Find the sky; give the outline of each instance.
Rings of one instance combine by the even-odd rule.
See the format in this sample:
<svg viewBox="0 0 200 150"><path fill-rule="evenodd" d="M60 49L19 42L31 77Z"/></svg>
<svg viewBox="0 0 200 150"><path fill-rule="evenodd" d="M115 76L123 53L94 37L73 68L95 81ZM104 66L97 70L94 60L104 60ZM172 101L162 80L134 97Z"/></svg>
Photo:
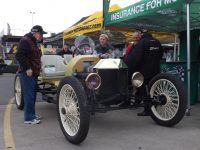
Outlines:
<svg viewBox="0 0 200 150"><path fill-rule="evenodd" d="M7 24L11 25L10 26L12 35L16 35L23 34L30 31L32 25L41 25L46 32L51 33L58 33L63 31L71 26L82 18L82 17L91 15L96 11L102 11L102 6L103 0L0 0L0 34L4 29L4 33L7 33ZM111 0L110 6L114 4L119 4L122 8L127 6L135 3L140 0Z"/></svg>

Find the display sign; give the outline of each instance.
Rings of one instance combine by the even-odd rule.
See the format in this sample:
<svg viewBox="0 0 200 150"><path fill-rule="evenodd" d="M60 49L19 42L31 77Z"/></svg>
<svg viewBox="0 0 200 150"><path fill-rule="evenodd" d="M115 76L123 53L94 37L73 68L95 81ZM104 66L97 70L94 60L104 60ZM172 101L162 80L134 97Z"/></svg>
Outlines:
<svg viewBox="0 0 200 150"><path fill-rule="evenodd" d="M144 15L144 14L154 12L157 10L158 10L157 14L161 13L159 14L163 15L161 14L174 15L178 12L174 9L173 8L178 6L177 3L181 1L179 0L149 0L147 1L142 1L124 8L120 10L109 13L106 17L106 23L107 25L114 22L118 22L132 18Z"/></svg>

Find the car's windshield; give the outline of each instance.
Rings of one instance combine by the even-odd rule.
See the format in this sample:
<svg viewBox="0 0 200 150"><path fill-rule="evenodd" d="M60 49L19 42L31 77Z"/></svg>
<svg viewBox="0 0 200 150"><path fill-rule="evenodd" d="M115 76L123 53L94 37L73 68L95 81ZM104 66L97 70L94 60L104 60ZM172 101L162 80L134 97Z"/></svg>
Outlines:
<svg viewBox="0 0 200 150"><path fill-rule="evenodd" d="M75 40L74 44L76 48L84 54L92 54L95 47L95 44L93 40L89 37L85 35L82 35L78 36Z"/></svg>

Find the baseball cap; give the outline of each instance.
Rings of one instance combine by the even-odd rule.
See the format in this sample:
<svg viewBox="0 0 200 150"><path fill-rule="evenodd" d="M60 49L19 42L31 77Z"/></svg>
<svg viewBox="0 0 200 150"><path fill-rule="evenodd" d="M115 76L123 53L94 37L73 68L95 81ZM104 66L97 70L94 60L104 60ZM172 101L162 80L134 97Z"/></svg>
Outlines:
<svg viewBox="0 0 200 150"><path fill-rule="evenodd" d="M43 26L37 25L36 25L32 27L31 32L39 32L43 34L47 34L48 33L44 31L42 27Z"/></svg>

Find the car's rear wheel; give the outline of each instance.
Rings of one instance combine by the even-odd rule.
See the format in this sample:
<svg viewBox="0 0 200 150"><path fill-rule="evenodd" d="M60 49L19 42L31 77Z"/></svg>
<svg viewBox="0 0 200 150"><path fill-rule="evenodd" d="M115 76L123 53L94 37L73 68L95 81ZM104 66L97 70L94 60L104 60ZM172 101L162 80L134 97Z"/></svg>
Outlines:
<svg viewBox="0 0 200 150"><path fill-rule="evenodd" d="M76 78L72 77L66 77L61 80L58 88L57 99L58 104L57 102L58 117L61 129L64 135L68 141L74 144L80 144L86 138L89 128L89 122L90 118L88 109L87 104L87 100L85 92L83 87L79 81Z"/></svg>
<svg viewBox="0 0 200 150"><path fill-rule="evenodd" d="M152 79L149 84L150 94L150 96L156 98L160 100L160 104L154 105L151 106L150 110L151 116L154 121L160 125L165 126L171 126L175 125L180 122L184 115L185 115L187 103L183 85L181 81L174 76L171 75L166 73L161 73L163 74L159 74Z"/></svg>
<svg viewBox="0 0 200 150"><path fill-rule="evenodd" d="M16 105L19 110L23 110L24 106L23 92L22 83L20 76L20 74L16 74L14 82L14 89L15 101Z"/></svg>

